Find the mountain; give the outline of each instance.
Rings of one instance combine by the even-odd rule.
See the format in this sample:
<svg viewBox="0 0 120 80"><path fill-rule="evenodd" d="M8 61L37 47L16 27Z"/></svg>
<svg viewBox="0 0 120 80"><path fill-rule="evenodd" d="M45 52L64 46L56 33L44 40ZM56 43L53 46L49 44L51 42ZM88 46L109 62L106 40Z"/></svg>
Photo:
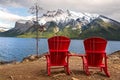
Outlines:
<svg viewBox="0 0 120 80"><path fill-rule="evenodd" d="M15 23L15 27L7 31L0 33L0 36L5 36L14 37L19 35L22 34L26 33L26 32L34 23L32 21L28 20L19 20Z"/></svg>
<svg viewBox="0 0 120 80"><path fill-rule="evenodd" d="M76 12L68 10L64 11L60 9L53 11L47 11L46 13L39 17L39 24L45 26L44 29L47 30L42 33L42 37L50 37L54 35L55 34L54 31L56 28L59 30L58 35L62 35L67 36L71 38L78 38L83 39L92 36L100 36L110 40L120 40L120 36L117 34L120 34L120 22L118 22L114 20L109 18L102 15L86 13ZM12 29L2 33L0 33L0 36L14 36L25 37L30 35L30 37L35 37L36 31L35 33L36 29L35 26L35 22L34 22L30 20L19 20L15 23L15 27Z"/></svg>
<svg viewBox="0 0 120 80"><path fill-rule="evenodd" d="M82 25L85 25L89 23L93 20L99 17L99 16L100 15L96 14L83 13L71 11L70 10L64 11L60 9L56 10L58 11L48 11L46 12L48 13L44 14L43 15L40 19L39 23L43 25L48 23L52 21L52 22L56 22L56 23L59 27L63 27L68 25L71 24L72 26L76 26L74 25L79 22L80 23L82 23Z"/></svg>
<svg viewBox="0 0 120 80"><path fill-rule="evenodd" d="M85 38L92 36L100 36L105 38L109 40L120 40L120 35L117 34L120 34L120 23L116 21L101 15L99 17L94 20L90 23L83 27L87 28L79 35L79 36L84 39Z"/></svg>

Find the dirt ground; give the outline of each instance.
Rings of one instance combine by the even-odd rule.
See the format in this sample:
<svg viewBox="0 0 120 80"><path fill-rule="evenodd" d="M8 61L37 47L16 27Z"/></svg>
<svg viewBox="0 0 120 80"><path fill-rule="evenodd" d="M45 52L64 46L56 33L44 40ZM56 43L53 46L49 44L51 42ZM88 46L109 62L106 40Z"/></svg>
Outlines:
<svg viewBox="0 0 120 80"><path fill-rule="evenodd" d="M70 75L68 75L65 73L63 68L59 69L52 69L51 71L51 75L49 76L47 75L46 68L46 61L45 57L43 57L34 61L30 61L26 62L11 64L0 65L0 80L120 80L120 51L118 51L114 53L110 55L109 54L108 61L108 70L110 73L110 78L106 77L105 73L103 72L93 70L89 73L91 73L91 75L87 76L83 70L82 65L82 61L81 57L71 57L70 60L69 64L70 70L71 71Z"/></svg>

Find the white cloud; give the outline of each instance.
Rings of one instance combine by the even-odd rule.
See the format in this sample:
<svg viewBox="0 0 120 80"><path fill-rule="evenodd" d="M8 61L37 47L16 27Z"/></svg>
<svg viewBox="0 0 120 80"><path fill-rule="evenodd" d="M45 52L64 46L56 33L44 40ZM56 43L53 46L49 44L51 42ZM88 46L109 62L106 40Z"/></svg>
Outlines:
<svg viewBox="0 0 120 80"><path fill-rule="evenodd" d="M9 13L4 11L0 11L0 19L8 21L15 21L19 19L23 19L23 17Z"/></svg>
<svg viewBox="0 0 120 80"><path fill-rule="evenodd" d="M9 24L1 23L0 21L0 27L3 27L8 28L10 25Z"/></svg>
<svg viewBox="0 0 120 80"><path fill-rule="evenodd" d="M114 16L115 20L116 20L120 22L120 10L116 13L115 13L108 15L110 18L113 18Z"/></svg>
<svg viewBox="0 0 120 80"><path fill-rule="evenodd" d="M33 17L31 16L27 16L25 17L14 14L7 12L7 10L2 8L0 10L0 27L2 27L9 28L14 27L15 22L18 20L22 19L27 20L29 20Z"/></svg>
<svg viewBox="0 0 120 80"><path fill-rule="evenodd" d="M10 13L3 10L0 10L0 27L10 28L13 27L13 23L14 24L16 20L20 19L21 17L17 15L14 15Z"/></svg>
<svg viewBox="0 0 120 80"><path fill-rule="evenodd" d="M17 7L27 7L32 5L36 0L0 0L0 5L3 6L7 6L10 7L8 6Z"/></svg>
<svg viewBox="0 0 120 80"><path fill-rule="evenodd" d="M118 17L120 16L114 14L120 14L118 11L120 11L120 0L58 0L60 1L56 0L39 0L41 1L40 5L44 8L48 10L61 8L62 9L67 9L77 11L84 12L95 13L104 15L108 17L112 17L110 18L120 21L120 17L118 20L117 16Z"/></svg>
<svg viewBox="0 0 120 80"><path fill-rule="evenodd" d="M104 15L120 22L120 0L38 0L38 1L38 3L40 6L41 7L46 10L52 10L61 9L65 10L67 9L79 12L84 12L95 13L99 14ZM6 7L23 7L29 9L32 5L33 7L34 2L37 1L37 0L0 0L0 6L8 8ZM14 22L19 19L28 19L28 17L27 17L19 16L19 14L17 15L13 14L8 12L7 9L1 10L1 7L0 9L0 20L2 19L4 21L8 21L5 23L9 23ZM30 19L32 17L30 16L29 16Z"/></svg>

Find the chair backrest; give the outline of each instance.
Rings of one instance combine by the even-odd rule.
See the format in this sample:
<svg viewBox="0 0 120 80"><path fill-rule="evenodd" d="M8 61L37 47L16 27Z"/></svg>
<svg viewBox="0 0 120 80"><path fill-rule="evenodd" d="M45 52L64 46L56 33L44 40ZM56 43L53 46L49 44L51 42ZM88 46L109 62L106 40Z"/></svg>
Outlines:
<svg viewBox="0 0 120 80"><path fill-rule="evenodd" d="M50 55L50 60L51 64L56 65L61 65L65 63L66 61L66 56L68 55L68 51L70 42L70 39L64 36L55 36L53 37L52 37L48 39L48 43Z"/></svg>
<svg viewBox="0 0 120 80"><path fill-rule="evenodd" d="M99 66L101 63L102 65L103 57L106 56L105 50L106 48L107 40L104 39L99 37L92 37L84 40L84 44L86 55L87 60L88 64L88 65L93 66Z"/></svg>

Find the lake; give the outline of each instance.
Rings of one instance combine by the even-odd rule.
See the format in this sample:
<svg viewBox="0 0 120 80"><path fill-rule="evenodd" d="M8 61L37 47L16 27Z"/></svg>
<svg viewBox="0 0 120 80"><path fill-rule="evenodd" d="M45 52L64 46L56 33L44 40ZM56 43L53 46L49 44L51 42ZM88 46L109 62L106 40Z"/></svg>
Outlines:
<svg viewBox="0 0 120 80"><path fill-rule="evenodd" d="M25 57L29 55L37 53L36 52L36 39L32 38L21 38L5 37L0 37L0 61L8 61L15 60L20 61ZM73 52L80 53L84 53L85 51L84 52L83 40L77 40L73 39L75 40L71 40L71 42L69 50ZM116 51L120 50L120 41L108 41L108 42L106 50L107 54L109 54ZM40 54L44 53L48 51L48 48L47 39L39 39L39 54Z"/></svg>

